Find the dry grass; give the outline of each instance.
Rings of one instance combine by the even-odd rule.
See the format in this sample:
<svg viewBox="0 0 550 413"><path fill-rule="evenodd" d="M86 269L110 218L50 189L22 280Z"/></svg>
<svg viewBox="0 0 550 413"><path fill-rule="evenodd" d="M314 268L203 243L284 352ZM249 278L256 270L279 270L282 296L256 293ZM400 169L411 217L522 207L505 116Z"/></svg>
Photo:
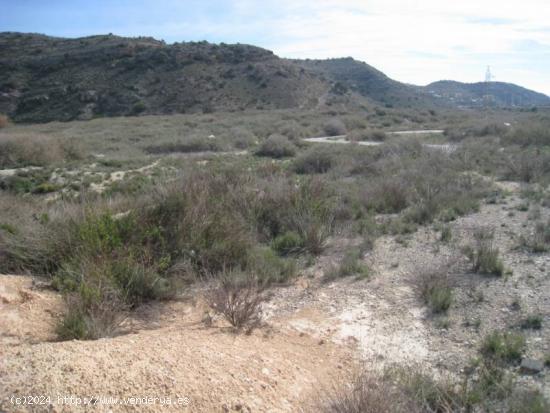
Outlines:
<svg viewBox="0 0 550 413"><path fill-rule="evenodd" d="M0 168L13 168L29 166L45 166L69 160L75 160L83 158L80 148L74 141L37 134L20 134L16 135L2 134L0 137Z"/></svg>

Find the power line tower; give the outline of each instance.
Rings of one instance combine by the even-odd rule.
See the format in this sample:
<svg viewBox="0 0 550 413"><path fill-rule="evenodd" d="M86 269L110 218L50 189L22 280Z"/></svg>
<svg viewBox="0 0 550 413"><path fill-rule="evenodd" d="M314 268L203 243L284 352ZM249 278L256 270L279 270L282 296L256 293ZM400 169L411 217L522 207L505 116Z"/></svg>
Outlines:
<svg viewBox="0 0 550 413"><path fill-rule="evenodd" d="M487 83L491 82L491 81L494 77L491 72L490 66L487 66L487 68L485 76L485 82Z"/></svg>
<svg viewBox="0 0 550 413"><path fill-rule="evenodd" d="M485 107L489 107L491 103L492 103L494 99L490 92L490 84L491 82L494 78L491 71L490 66L487 66L487 68L485 76L484 94L483 98L484 104Z"/></svg>

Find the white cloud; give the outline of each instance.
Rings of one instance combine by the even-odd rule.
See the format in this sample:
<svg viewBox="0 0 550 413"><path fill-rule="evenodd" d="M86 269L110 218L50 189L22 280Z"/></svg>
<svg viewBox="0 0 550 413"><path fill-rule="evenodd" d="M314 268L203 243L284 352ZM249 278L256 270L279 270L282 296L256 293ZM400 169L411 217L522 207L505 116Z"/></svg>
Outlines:
<svg viewBox="0 0 550 413"><path fill-rule="evenodd" d="M281 12L275 17L262 22L266 31L273 33L270 43L265 45L281 56L299 58L317 58L352 56L373 65L396 79L411 83L423 84L442 78L449 78L470 82L483 80L486 65L491 65L499 80L518 83L550 94L550 30L548 23L550 4L549 0L511 0L507 1L481 0L444 1L374 0L361 1L355 0L321 0L314 2L302 0L286 0L277 2ZM522 50L517 46L527 41L538 43L538 55L546 50L546 63L532 50ZM251 1L241 0L240 7L248 13L254 8Z"/></svg>

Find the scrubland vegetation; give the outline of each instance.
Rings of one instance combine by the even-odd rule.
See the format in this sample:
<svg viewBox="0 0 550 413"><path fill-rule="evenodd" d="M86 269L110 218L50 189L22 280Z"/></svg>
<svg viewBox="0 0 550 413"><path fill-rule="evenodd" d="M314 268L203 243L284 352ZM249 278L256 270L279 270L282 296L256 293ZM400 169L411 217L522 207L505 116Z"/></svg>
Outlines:
<svg viewBox="0 0 550 413"><path fill-rule="evenodd" d="M542 206L550 199L546 187L550 181L550 120L544 113L519 113L509 127L498 118L509 114L495 113L488 123L453 115L417 114L428 128L451 122L438 143L453 145L450 151L424 145L435 141L430 137L394 137L382 130L390 112L397 119L406 115L380 107L372 123L370 114L335 113L325 116L274 111L271 116L259 112L219 119L215 114L166 117L148 117L95 120L83 123L15 126L0 117L0 169L15 170L0 176L0 273L28 273L49 278L53 287L65 296L67 310L57 329L59 340L100 338L118 335L123 317L147 301L171 300L194 285L204 284L209 308L226 319L237 331L249 331L261 325L262 309L273 288L291 283L323 253L334 237L359 238L359 244L348 248L335 264L323 270L323 281L329 283L347 277L366 281L374 274L364 258L379 237L392 236L406 246L408 236L423 228L438 228L438 241L468 262L469 276L505 276L507 269L490 227L472 228L473 243L458 246L448 223L479 210L484 203L497 203L505 190L494 185L491 179L521 182L527 202ZM321 412L419 412L490 411L494 408L512 412L544 412L549 405L540 394L529 394L517 386L509 367L521 362L527 342L518 331L496 331L487 335L463 377L448 379L432 378L428 372L412 373L397 369L380 374L360 373L350 385L337 384L322 401ZM453 313L458 289L448 268L426 269L415 276L418 299L434 318ZM533 232L520 236L518 246L535 254L550 250L550 223L534 213ZM347 134L351 140L384 141L377 146L306 144L302 137ZM524 329L543 328L540 314L525 320ZM485 283L499 278L483 277Z"/></svg>

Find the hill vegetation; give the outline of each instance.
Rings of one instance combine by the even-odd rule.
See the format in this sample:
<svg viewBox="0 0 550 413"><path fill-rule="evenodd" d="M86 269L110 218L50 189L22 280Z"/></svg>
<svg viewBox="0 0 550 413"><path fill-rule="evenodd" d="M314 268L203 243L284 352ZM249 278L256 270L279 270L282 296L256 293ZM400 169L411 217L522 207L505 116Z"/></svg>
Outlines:
<svg viewBox="0 0 550 413"><path fill-rule="evenodd" d="M369 65L350 58L322 60L290 60L277 57L271 51L248 45L211 44L206 42L188 42L168 44L149 37L125 38L109 34L72 39L56 38L42 34L0 33L0 113L6 114L15 122L35 122L64 121L99 117L149 114L204 113L220 111L264 110L297 108L304 109L333 108L339 105L354 108L365 108L373 104L390 107L430 109L439 106L479 106L485 93L483 84L466 85L456 82L437 82L425 88L406 84L393 80ZM550 98L514 85L491 83L495 106L520 106L525 107L550 105Z"/></svg>

